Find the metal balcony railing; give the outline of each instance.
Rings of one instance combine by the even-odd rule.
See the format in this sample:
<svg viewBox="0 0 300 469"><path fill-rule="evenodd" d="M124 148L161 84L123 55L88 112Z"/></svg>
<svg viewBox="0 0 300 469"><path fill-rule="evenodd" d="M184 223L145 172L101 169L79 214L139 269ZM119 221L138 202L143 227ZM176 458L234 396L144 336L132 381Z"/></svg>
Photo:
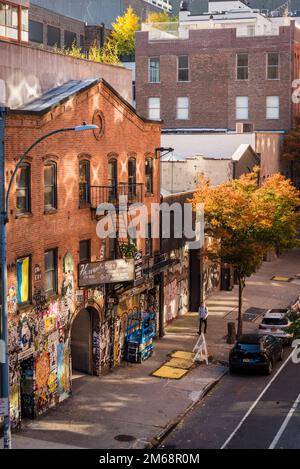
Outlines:
<svg viewBox="0 0 300 469"><path fill-rule="evenodd" d="M90 186L90 202L91 208L95 210L101 204L109 203L118 206L121 200L122 202L121 196L126 197L129 204L138 203L142 203L144 200L144 184L140 183L136 184L121 183L115 186Z"/></svg>

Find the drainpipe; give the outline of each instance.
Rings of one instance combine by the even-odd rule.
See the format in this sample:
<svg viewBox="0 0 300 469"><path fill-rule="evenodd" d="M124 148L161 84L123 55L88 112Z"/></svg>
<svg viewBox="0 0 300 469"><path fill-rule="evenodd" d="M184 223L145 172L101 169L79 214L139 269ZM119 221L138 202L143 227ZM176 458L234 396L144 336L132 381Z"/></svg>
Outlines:
<svg viewBox="0 0 300 469"><path fill-rule="evenodd" d="M2 381L1 398L4 408L4 449L11 449L11 433L9 407L9 366L8 343L8 322L7 299L6 295L7 289L7 271L6 248L6 227L7 217L5 205L5 154L4 150L5 124L5 119L8 109L4 107L0 107L0 179L1 229L1 312L1 325L0 352L1 374Z"/></svg>

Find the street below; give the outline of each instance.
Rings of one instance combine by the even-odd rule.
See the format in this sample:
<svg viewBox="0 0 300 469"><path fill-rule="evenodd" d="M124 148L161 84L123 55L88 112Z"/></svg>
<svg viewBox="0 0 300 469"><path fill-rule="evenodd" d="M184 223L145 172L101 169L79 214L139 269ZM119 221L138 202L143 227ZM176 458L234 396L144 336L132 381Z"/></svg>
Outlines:
<svg viewBox="0 0 300 469"><path fill-rule="evenodd" d="M188 416L172 434L167 437L160 448L185 449L296 449L300 447L300 408L299 404L300 380L299 365L294 364L290 357L291 350L287 348L285 361L277 365L273 375L269 377L250 374L243 374L227 375L221 382Z"/></svg>

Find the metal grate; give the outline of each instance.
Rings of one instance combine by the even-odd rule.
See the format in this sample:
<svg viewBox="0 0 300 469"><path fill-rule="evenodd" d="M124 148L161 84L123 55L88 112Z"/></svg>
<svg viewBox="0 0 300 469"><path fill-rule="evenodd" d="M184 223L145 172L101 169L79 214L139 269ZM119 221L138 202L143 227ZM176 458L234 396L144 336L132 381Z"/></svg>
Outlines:
<svg viewBox="0 0 300 469"><path fill-rule="evenodd" d="M258 318L267 312L265 311L267 310L260 308L258 308L252 307L245 311L245 312L243 316L243 321L248 322L253 322Z"/></svg>

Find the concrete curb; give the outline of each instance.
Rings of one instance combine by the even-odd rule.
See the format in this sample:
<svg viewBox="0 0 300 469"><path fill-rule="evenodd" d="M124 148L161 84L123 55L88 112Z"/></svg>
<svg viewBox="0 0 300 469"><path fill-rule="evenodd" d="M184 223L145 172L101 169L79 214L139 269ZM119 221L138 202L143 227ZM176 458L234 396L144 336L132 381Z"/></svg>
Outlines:
<svg viewBox="0 0 300 469"><path fill-rule="evenodd" d="M195 401L190 404L185 411L180 414L162 430L159 434L154 437L151 441L144 449L156 449L169 434L180 424L190 411L192 411L195 406L200 403L211 390L228 374L228 370L226 370L216 379L212 380L203 390L199 398Z"/></svg>

